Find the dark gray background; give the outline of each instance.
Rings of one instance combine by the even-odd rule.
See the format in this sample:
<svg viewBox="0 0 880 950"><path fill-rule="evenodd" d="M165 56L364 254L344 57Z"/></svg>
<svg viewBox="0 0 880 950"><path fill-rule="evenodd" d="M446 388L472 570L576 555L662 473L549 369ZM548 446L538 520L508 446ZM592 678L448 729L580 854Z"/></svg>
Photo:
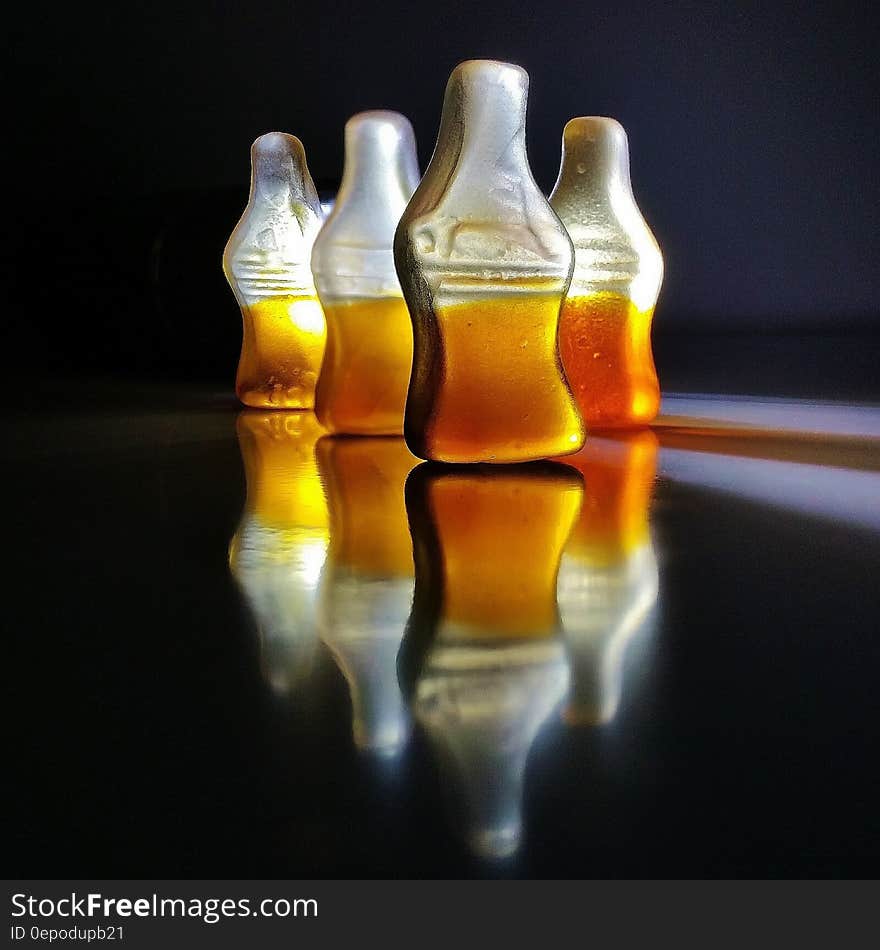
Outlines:
<svg viewBox="0 0 880 950"><path fill-rule="evenodd" d="M275 128L293 132L304 140L315 180L331 189L341 172L343 122L357 110L384 107L403 111L414 123L423 167L432 151L446 77L461 58L492 57L518 62L532 75L528 143L536 178L549 191L556 175L562 124L574 114L611 114L629 131L636 196L665 253L667 274L655 330L866 330L877 326L878 122L878 33L869 4L755 2L649 3L621 0L586 3L460 2L260 2L112 4L103 0L87 5L30 5L11 26L18 175L13 181L13 293L42 309L9 328L58 368L192 368L221 377L234 362L240 338L239 316L219 270L220 252L246 198L249 145L256 135Z"/></svg>

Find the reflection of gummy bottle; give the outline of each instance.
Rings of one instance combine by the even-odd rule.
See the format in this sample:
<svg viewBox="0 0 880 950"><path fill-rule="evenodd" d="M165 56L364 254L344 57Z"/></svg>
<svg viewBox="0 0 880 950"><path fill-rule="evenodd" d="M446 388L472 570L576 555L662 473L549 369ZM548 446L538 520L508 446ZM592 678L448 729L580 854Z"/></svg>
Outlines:
<svg viewBox="0 0 880 950"><path fill-rule="evenodd" d="M563 696L569 676L565 651L558 635L556 580L561 552L579 511L582 481L570 468L546 464L486 470L421 466L407 484L407 505L416 556L416 594L407 640L423 643L415 687L414 713L440 755L443 771L458 787L464 800L468 838L473 849L483 857L505 857L518 849L521 831L521 798L526 761L535 736Z"/></svg>
<svg viewBox="0 0 880 950"><path fill-rule="evenodd" d="M254 613L262 635L264 664L271 683L281 690L293 689L309 670L317 640L316 613L317 586L328 543L328 512L315 459L315 446L322 433L312 413L242 411L236 426L247 482L247 498L240 524L230 544L229 565Z"/></svg>
<svg viewBox="0 0 880 950"><path fill-rule="evenodd" d="M401 438L352 439L327 437L318 444L318 461L328 494L331 529L330 547L321 579L319 618L321 637L334 656L349 685L352 700L354 739L359 748L393 756L400 750L408 734L408 721L397 678L397 656L411 607L414 581L413 557L404 501L405 479L416 462Z"/></svg>
<svg viewBox="0 0 880 950"><path fill-rule="evenodd" d="M573 278L560 316L559 347L564 368L588 429L645 424L656 416L661 396L650 344L651 322L662 279L663 263L658 245L635 203L630 182L628 143L624 129L613 118L581 117L570 120L564 129L562 163L550 202L568 230L576 251Z"/></svg>
<svg viewBox="0 0 880 950"><path fill-rule="evenodd" d="M406 408L405 434L412 451L424 458L455 462L512 462L574 452L583 444L583 426L561 368L556 345L559 310L570 280L574 252L567 234L533 180L526 153L525 124L528 76L520 67L489 61L470 61L458 65L448 81L437 143L430 165L402 217L395 238L395 260L414 327L414 365Z"/></svg>
<svg viewBox="0 0 880 950"><path fill-rule="evenodd" d="M592 724L609 722L616 714L622 689L624 652L656 602L658 591L658 569L650 534L648 516L656 464L657 440L653 432L647 431L610 437L591 436L581 452L564 460L579 470L584 476L584 498L580 517L566 545L559 570L557 597L564 635L572 667L572 687L566 717L570 722Z"/></svg>
<svg viewBox="0 0 880 950"><path fill-rule="evenodd" d="M345 169L333 211L316 241L312 255L312 268L328 327L327 349L316 393L316 414L331 433L402 435L403 415L412 362L412 328L394 266L392 246L396 225L420 178L413 133L407 118L395 112L373 111L357 114L345 124Z"/></svg>
<svg viewBox="0 0 880 950"><path fill-rule="evenodd" d="M228 242L223 257L224 271L241 308L244 334L235 390L243 403L258 408L311 408L314 403L314 393L326 341L325 319L316 295L310 268L310 254L322 220L320 202L307 167L303 146L296 137L282 133L270 133L257 139L251 149L252 174L249 202Z"/></svg>

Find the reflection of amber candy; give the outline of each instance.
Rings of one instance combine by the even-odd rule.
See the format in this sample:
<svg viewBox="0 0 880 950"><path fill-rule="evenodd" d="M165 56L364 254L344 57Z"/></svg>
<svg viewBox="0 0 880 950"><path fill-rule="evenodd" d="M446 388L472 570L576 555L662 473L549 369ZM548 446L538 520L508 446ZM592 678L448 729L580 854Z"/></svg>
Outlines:
<svg viewBox="0 0 880 950"><path fill-rule="evenodd" d="M315 297L276 297L242 304L244 328L243 344L236 382L236 392L241 401L250 406L264 408L311 408L314 403L316 385L324 351L326 334L323 310Z"/></svg>
<svg viewBox="0 0 880 950"><path fill-rule="evenodd" d="M349 686L352 700L354 737L358 747L389 756L399 751L408 733L408 722L397 678L397 655L412 602L414 575L412 548L404 500L406 477L416 462L401 438L375 438L369 439L326 437L318 445L319 466L327 488L331 523L331 541L322 577L319 612L321 637L333 654Z"/></svg>
<svg viewBox="0 0 880 950"><path fill-rule="evenodd" d="M416 554L416 594L407 638L423 658L417 665L414 710L439 756L442 771L463 797L467 839L476 854L497 859L515 852L520 841L522 786L528 754L535 736L565 692L568 676L565 652L557 633L556 580L561 551L578 513L582 480L568 468L546 464L498 469L422 466L412 475L407 487L407 503Z"/></svg>
<svg viewBox="0 0 880 950"><path fill-rule="evenodd" d="M618 563L649 541L649 509L656 469L658 441L653 431L646 429L635 432L592 436L583 450L576 455L565 457L564 462L580 471L584 478L584 497L579 519L566 546L566 553L595 564Z"/></svg>
<svg viewBox="0 0 880 950"><path fill-rule="evenodd" d="M657 565L649 529L649 510L655 472L658 441L650 429L637 432L590 437L583 451L564 460L582 473L584 480L584 498L580 516L564 550L558 578L558 605L572 666L572 688L566 719L578 723L608 722L615 715L622 689L624 652L655 603L658 591Z"/></svg>
<svg viewBox="0 0 880 950"><path fill-rule="evenodd" d="M659 410L660 390L651 350L650 333L653 308L641 313L627 297L612 293L598 293L587 297L570 297L563 303L559 328L559 349L564 368L587 427L614 427L638 425L650 422Z"/></svg>
<svg viewBox="0 0 880 950"><path fill-rule="evenodd" d="M240 524L230 544L229 565L255 615L263 639L264 661L270 680L281 689L291 688L308 670L316 640L315 600L318 581L328 542L328 512L315 458L315 445L323 432L311 412L262 412L248 410L239 415L236 426L247 482L247 497Z"/></svg>
<svg viewBox="0 0 880 950"><path fill-rule="evenodd" d="M421 359L415 367L406 418L407 440L419 456L449 462L481 461L506 462L575 452L583 443L583 426L561 372L556 348L559 304L558 295L530 292L436 307L431 331L420 331L425 338L418 349Z"/></svg>
<svg viewBox="0 0 880 950"><path fill-rule="evenodd" d="M461 467L433 469L419 476L426 480L423 503L411 512L411 518L427 517L437 533L437 547L429 563L436 584L441 585L443 602L442 618L447 628L484 637L553 636L556 631L555 581L559 557L579 509L581 493L580 479L561 465L522 465L493 471Z"/></svg>
<svg viewBox="0 0 880 950"><path fill-rule="evenodd" d="M370 435L402 435L403 417L412 362L412 330L408 310L401 296L376 299L328 302L325 307L328 329L327 349L316 393L316 412L323 425L331 432Z"/></svg>

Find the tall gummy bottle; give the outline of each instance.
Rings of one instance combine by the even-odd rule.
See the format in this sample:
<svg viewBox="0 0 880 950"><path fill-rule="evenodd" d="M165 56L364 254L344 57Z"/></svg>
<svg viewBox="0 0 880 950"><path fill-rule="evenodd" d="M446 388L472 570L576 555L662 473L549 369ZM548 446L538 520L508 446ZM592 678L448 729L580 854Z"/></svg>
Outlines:
<svg viewBox="0 0 880 950"><path fill-rule="evenodd" d="M311 267L328 325L327 349L316 393L316 414L324 426L333 433L368 435L402 435L403 415L412 362L412 328L395 269L392 250L395 228L420 178L414 136L409 120L394 111L367 111L354 116L346 122L344 172L335 205L314 245Z"/></svg>
<svg viewBox="0 0 880 950"><path fill-rule="evenodd" d="M296 409L311 408L326 341L326 326L309 265L313 244L322 223L321 204L307 167L304 149L299 139L286 133L274 132L259 137L251 147L252 172L249 201L226 246L223 257L224 272L240 306L243 320L243 341L236 382L236 391L240 400L250 407Z"/></svg>
<svg viewBox="0 0 880 950"><path fill-rule="evenodd" d="M397 228L394 249L396 265L414 327L414 362L405 415L405 437L413 452L422 458L451 462L515 462L574 452L584 443L584 427L561 367L557 347L558 314L572 274L573 249L567 233L533 179L526 154L525 131L528 75L518 66L492 61L466 61L455 68L447 84L439 133L433 157Z"/></svg>
<svg viewBox="0 0 880 950"><path fill-rule="evenodd" d="M570 120L564 128L562 162L550 202L568 230L576 251L574 273L560 319L559 345L563 366L588 428L611 428L646 424L655 418L659 409L660 391L650 343L651 323L663 276L663 259L657 243L640 212L631 189L627 135L621 125L610 117L581 117Z"/></svg>

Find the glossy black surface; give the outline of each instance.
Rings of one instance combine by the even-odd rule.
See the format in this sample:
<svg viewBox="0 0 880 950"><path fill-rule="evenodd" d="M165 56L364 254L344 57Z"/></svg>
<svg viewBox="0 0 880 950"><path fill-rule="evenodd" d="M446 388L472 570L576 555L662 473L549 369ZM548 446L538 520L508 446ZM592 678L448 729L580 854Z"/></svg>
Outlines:
<svg viewBox="0 0 880 950"><path fill-rule="evenodd" d="M229 569L230 542L242 522L246 486L236 429L237 409L227 397L195 390L79 388L52 411L12 413L5 433L5 604L13 747L9 773L17 801L7 863L12 876L110 877L758 876L875 875L880 847L877 684L880 671L880 534L869 505L841 517L824 493L880 486L877 443L861 444L841 468L830 467L805 443L788 440L785 452L761 437L727 441L661 431L650 508L650 531L660 584L657 598L626 649L619 708L604 724L565 721L561 693L528 748L523 786L521 843L513 856L481 859L468 841L464 797L421 719L391 753L360 752L353 741L350 690L332 650L317 642L313 668L293 688L275 683L255 615ZM387 615L406 626L401 666L404 697L416 707L438 636L389 608ZM752 456L760 487L743 494L701 485L699 472L736 472L737 460ZM772 491L794 472L807 489L796 505L761 501L760 473ZM589 492L597 479L567 469L557 484ZM540 701L534 684L507 705ZM463 716L475 701L452 697ZM439 583L430 571L415 580L423 585ZM494 748L516 740L502 730ZM501 780L495 765L483 785ZM525 520L522 531L545 530Z"/></svg>

